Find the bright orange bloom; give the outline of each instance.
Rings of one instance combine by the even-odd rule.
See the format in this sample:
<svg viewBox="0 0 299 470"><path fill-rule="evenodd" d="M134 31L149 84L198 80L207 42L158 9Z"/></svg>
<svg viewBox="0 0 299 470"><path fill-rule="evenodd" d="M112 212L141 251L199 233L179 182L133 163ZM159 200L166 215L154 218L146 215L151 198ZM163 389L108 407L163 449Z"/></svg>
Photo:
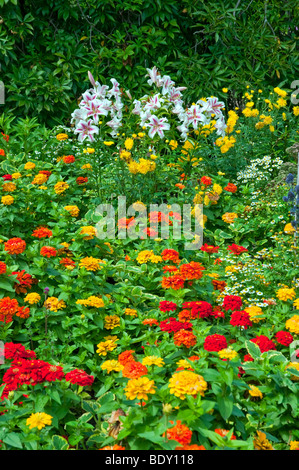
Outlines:
<svg viewBox="0 0 299 470"><path fill-rule="evenodd" d="M73 163L75 161L75 157L72 155L66 155L68 156L63 156L63 162L69 164L69 163Z"/></svg>
<svg viewBox="0 0 299 470"><path fill-rule="evenodd" d="M20 238L19 237L15 237L8 240L8 241L4 243L5 251L7 251L10 255L19 254L23 253L26 248L26 242Z"/></svg>
<svg viewBox="0 0 299 470"><path fill-rule="evenodd" d="M206 448L202 445L193 444L191 445L178 446L174 449L177 450L206 450Z"/></svg>
<svg viewBox="0 0 299 470"><path fill-rule="evenodd" d="M164 261L171 261L175 263L180 263L179 254L176 250L170 249L164 249L161 254L162 257Z"/></svg>
<svg viewBox="0 0 299 470"><path fill-rule="evenodd" d="M155 325L159 325L159 323L156 319L150 318L144 320L143 319L142 324L147 325L151 325L149 326Z"/></svg>
<svg viewBox="0 0 299 470"><path fill-rule="evenodd" d="M221 429L215 429L214 432L218 434L222 437L225 437L229 432L229 430ZM236 436L233 434L232 433L231 440L236 440Z"/></svg>
<svg viewBox="0 0 299 470"><path fill-rule="evenodd" d="M183 445L185 445L190 444L192 436L192 432L186 425L182 424L180 420L178 420L176 425L173 427L167 430L167 439L176 441Z"/></svg>
<svg viewBox="0 0 299 470"><path fill-rule="evenodd" d="M123 376L131 379L135 379L148 374L148 369L142 364L138 362L132 361L128 361L130 362L126 362L126 363L123 370L122 371Z"/></svg>
<svg viewBox="0 0 299 470"><path fill-rule="evenodd" d="M206 269L201 265L202 264L197 262L191 261L190 263L181 265L180 268L180 272L182 277L186 280L198 279L202 278L203 274L202 271Z"/></svg>
<svg viewBox="0 0 299 470"><path fill-rule="evenodd" d="M41 248L40 253L42 256L50 258L51 257L55 257L57 253L56 249L52 247L48 246L45 246Z"/></svg>
<svg viewBox="0 0 299 470"><path fill-rule="evenodd" d="M34 230L31 236L38 238L42 238L51 237L52 235L52 231L46 227L41 227L39 228Z"/></svg>
<svg viewBox="0 0 299 470"><path fill-rule="evenodd" d="M188 347L195 346L197 342L197 338L196 337L191 331L186 331L188 330L181 329L175 333L173 338L174 340L174 344L178 346L184 345L184 346Z"/></svg>
<svg viewBox="0 0 299 470"><path fill-rule="evenodd" d="M132 353L136 352L133 350L129 350L122 352L118 357L118 362L123 365L125 365L129 362L135 362L135 360L132 354Z"/></svg>
<svg viewBox="0 0 299 470"><path fill-rule="evenodd" d="M162 288L168 289L169 288L173 288L171 289L177 290L184 287L184 283L185 279L180 275L176 274L171 276L162 278Z"/></svg>
<svg viewBox="0 0 299 470"><path fill-rule="evenodd" d="M98 449L101 450L125 450L125 447L117 445L117 444L112 445L114 446L106 446L102 448Z"/></svg>

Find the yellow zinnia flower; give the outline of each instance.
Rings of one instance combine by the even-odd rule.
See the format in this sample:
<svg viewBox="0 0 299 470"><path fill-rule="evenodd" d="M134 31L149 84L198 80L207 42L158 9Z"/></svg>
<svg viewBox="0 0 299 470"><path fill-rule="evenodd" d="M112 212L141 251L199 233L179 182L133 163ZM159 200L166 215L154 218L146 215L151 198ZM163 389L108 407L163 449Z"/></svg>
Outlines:
<svg viewBox="0 0 299 470"><path fill-rule="evenodd" d="M32 429L36 427L37 427L39 431L47 425L51 425L53 417L43 412L37 412L39 413L34 413L27 419L26 424L30 428L28 429Z"/></svg>

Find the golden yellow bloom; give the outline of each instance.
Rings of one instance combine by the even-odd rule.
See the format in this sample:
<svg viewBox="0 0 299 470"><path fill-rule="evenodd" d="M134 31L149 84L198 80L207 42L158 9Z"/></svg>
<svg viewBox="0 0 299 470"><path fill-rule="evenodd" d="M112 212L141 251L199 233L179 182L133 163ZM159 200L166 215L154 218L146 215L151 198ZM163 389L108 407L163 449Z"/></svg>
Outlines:
<svg viewBox="0 0 299 470"><path fill-rule="evenodd" d="M116 360L107 360L101 365L101 369L104 370L106 370L108 374L109 373L113 371L117 372L121 371L124 367L123 365Z"/></svg>
<svg viewBox="0 0 299 470"><path fill-rule="evenodd" d="M178 146L178 142L174 140L170 140L169 145L171 149L171 150L175 150Z"/></svg>
<svg viewBox="0 0 299 470"><path fill-rule="evenodd" d="M68 139L68 135L65 133L60 133L56 135L56 139L60 141L63 141Z"/></svg>
<svg viewBox="0 0 299 470"><path fill-rule="evenodd" d="M133 317L137 317L137 310L130 308L126 308L125 311L125 315L131 316Z"/></svg>
<svg viewBox="0 0 299 470"><path fill-rule="evenodd" d="M293 109L293 113L296 117L297 116L299 115L299 106L294 106Z"/></svg>
<svg viewBox="0 0 299 470"><path fill-rule="evenodd" d="M104 141L104 143L103 141L104 145L109 146L113 145L115 143L112 141Z"/></svg>
<svg viewBox="0 0 299 470"><path fill-rule="evenodd" d="M218 354L221 359L226 359L231 360L235 358L238 354L237 352L230 348L225 348L219 351L218 350Z"/></svg>
<svg viewBox="0 0 299 470"><path fill-rule="evenodd" d="M2 204L5 205L9 205L13 204L14 200L14 197L13 197L9 195L5 196L2 196L1 201Z"/></svg>
<svg viewBox="0 0 299 470"><path fill-rule="evenodd" d="M229 224L233 223L236 218L238 218L238 215L235 213L228 213L228 212L224 214L223 213L222 220L225 222Z"/></svg>
<svg viewBox="0 0 299 470"><path fill-rule="evenodd" d="M88 170L92 170L92 165L88 163L89 164L85 164L80 168L83 169Z"/></svg>
<svg viewBox="0 0 299 470"><path fill-rule="evenodd" d="M130 172L130 173L135 174L139 173L144 174L154 171L156 167L156 163L153 161L140 158L139 162L132 161L128 164L128 168Z"/></svg>
<svg viewBox="0 0 299 470"><path fill-rule="evenodd" d="M299 334L299 315L294 315L294 316L287 320L285 325L286 329L287 329L292 333Z"/></svg>
<svg viewBox="0 0 299 470"><path fill-rule="evenodd" d="M222 92L225 93L229 92L228 91L228 88L222 88Z"/></svg>
<svg viewBox="0 0 299 470"><path fill-rule="evenodd" d="M69 212L72 217L76 217L78 216L80 211L78 207L75 205L68 205L70 206L65 206L64 209Z"/></svg>
<svg viewBox="0 0 299 470"><path fill-rule="evenodd" d="M299 298L298 298L296 299L295 299L294 303L293 301L293 305L298 311L299 309Z"/></svg>
<svg viewBox="0 0 299 470"><path fill-rule="evenodd" d="M290 234L294 233L295 229L292 225L293 224L289 223L285 225L284 230L285 233Z"/></svg>
<svg viewBox="0 0 299 470"><path fill-rule="evenodd" d="M284 98L287 96L287 92L283 90L278 87L275 87L273 91L281 97Z"/></svg>
<svg viewBox="0 0 299 470"><path fill-rule="evenodd" d="M25 302L27 302L32 305L35 304L36 304L40 301L41 297L38 293L28 293L26 297L24 299Z"/></svg>
<svg viewBox="0 0 299 470"><path fill-rule="evenodd" d="M299 373L299 363L295 362L290 362L286 367L286 369L291 368L297 370ZM295 375L291 375L291 380L298 381L299 381L299 377Z"/></svg>
<svg viewBox="0 0 299 470"><path fill-rule="evenodd" d="M62 309L66 307L66 305L64 301L62 300L58 300L58 298L56 297L48 297L44 303L44 307L49 310L57 312L57 311Z"/></svg>
<svg viewBox="0 0 299 470"><path fill-rule="evenodd" d="M16 186L15 183L14 183L8 182L10 183L4 183L2 187L2 190L6 192L12 192L16 190Z"/></svg>
<svg viewBox="0 0 299 470"><path fill-rule="evenodd" d="M223 190L222 191L222 187L218 184L216 182L213 186L213 191L214 191L219 195L221 194Z"/></svg>
<svg viewBox="0 0 299 470"><path fill-rule="evenodd" d="M86 299L78 299L76 302L76 304L82 305L87 307L88 306L89 306L97 308L102 308L105 306L104 302L102 298L97 296L90 296Z"/></svg>
<svg viewBox="0 0 299 470"><path fill-rule="evenodd" d="M257 435L254 439L253 443L254 445L254 449L259 450L274 450L274 449L270 442L266 437L266 434L260 431L257 431Z"/></svg>
<svg viewBox="0 0 299 470"><path fill-rule="evenodd" d="M127 384L126 388L124 389L126 396L128 400L133 400L136 398L140 400L148 400L148 395L151 394L155 394L155 388L154 381L150 380L146 377L140 377L136 379L130 379Z"/></svg>
<svg viewBox="0 0 299 470"><path fill-rule="evenodd" d="M259 318L255 318L258 316L262 314L263 312L261 308L257 306L253 306L245 308L245 311L249 313L249 317L252 322L255 323L260 323L258 322L265 319L261 317Z"/></svg>
<svg viewBox="0 0 299 470"><path fill-rule="evenodd" d="M35 184L40 185L44 184L48 179L47 175L40 173L36 175L33 180L31 184Z"/></svg>
<svg viewBox="0 0 299 470"><path fill-rule="evenodd" d="M174 373L169 382L170 393L183 400L185 399L187 395L196 396L198 393L202 396L204 396L204 392L207 388L207 383L203 377L191 371L181 371Z"/></svg>
<svg viewBox="0 0 299 470"><path fill-rule="evenodd" d="M24 167L24 169L28 170L29 169L33 169L37 166L36 165L34 162L30 162L30 161L26 163Z"/></svg>
<svg viewBox="0 0 299 470"><path fill-rule="evenodd" d="M120 327L120 317L119 317L116 315L109 315L105 316L105 321L104 328L107 329L113 329L118 327L119 325Z"/></svg>
<svg viewBox="0 0 299 470"><path fill-rule="evenodd" d="M81 229L80 234L85 235L87 235L83 237L84 240L88 240L93 239L96 235L96 229L92 226L82 226Z"/></svg>
<svg viewBox="0 0 299 470"><path fill-rule="evenodd" d="M22 176L21 173L17 172L16 173L12 173L12 175L11 175L13 179L18 179Z"/></svg>
<svg viewBox="0 0 299 470"><path fill-rule="evenodd" d="M95 149L93 148L86 147L88 148L84 149L83 148L83 153L86 153L91 154L95 152ZM89 167L91 167L90 163L89 165L88 163ZM87 166L88 165L84 165L82 166ZM83 167L81 168L84 169Z"/></svg>
<svg viewBox="0 0 299 470"><path fill-rule="evenodd" d="M30 429L37 427L39 431L47 425L51 425L53 417L43 412L37 412L39 413L34 413L27 419L26 424L29 428Z"/></svg>
<svg viewBox="0 0 299 470"><path fill-rule="evenodd" d="M147 356L142 359L142 364L146 366L157 365L155 366L162 367L164 364L164 362L162 358L157 356Z"/></svg>
<svg viewBox="0 0 299 470"><path fill-rule="evenodd" d="M128 164L131 163L132 159L131 156L131 152L127 151L129 150L121 150L120 155L120 159L124 161Z"/></svg>
<svg viewBox="0 0 299 470"><path fill-rule="evenodd" d="M154 263L162 262L163 260L161 256L157 255L156 256L152 250L142 250L138 255L136 260L139 264L143 264L148 262L149 261L153 262Z"/></svg>
<svg viewBox="0 0 299 470"><path fill-rule="evenodd" d="M54 190L56 194L62 194L65 190L69 188L69 185L65 182L61 181L61 182L56 183L54 187Z"/></svg>
<svg viewBox="0 0 299 470"><path fill-rule="evenodd" d="M278 299L283 301L292 300L296 297L296 294L293 288L282 288L278 290L276 295Z"/></svg>
<svg viewBox="0 0 299 470"><path fill-rule="evenodd" d="M100 342L97 346L98 349L95 351L101 356L106 356L108 352L113 351L117 346L116 341L118 340L112 339L106 339L106 341Z"/></svg>
<svg viewBox="0 0 299 470"><path fill-rule="evenodd" d="M261 399L263 398L263 394L262 393L259 389L259 388L253 385L249 385L250 388L249 393L252 397L256 397Z"/></svg>
<svg viewBox="0 0 299 470"><path fill-rule="evenodd" d="M125 144L124 142L125 147L127 150L131 150L134 144L134 140L132 138L128 138L125 140Z"/></svg>
<svg viewBox="0 0 299 470"><path fill-rule="evenodd" d="M86 257L82 259L81 258L79 265L80 267L84 267L86 270L91 271L96 271L102 269L102 266L100 266L100 263L104 263L105 265L105 261L103 260L91 257Z"/></svg>
<svg viewBox="0 0 299 470"><path fill-rule="evenodd" d="M299 441L290 441L289 446L290 446L290 450L298 450L299 448Z"/></svg>

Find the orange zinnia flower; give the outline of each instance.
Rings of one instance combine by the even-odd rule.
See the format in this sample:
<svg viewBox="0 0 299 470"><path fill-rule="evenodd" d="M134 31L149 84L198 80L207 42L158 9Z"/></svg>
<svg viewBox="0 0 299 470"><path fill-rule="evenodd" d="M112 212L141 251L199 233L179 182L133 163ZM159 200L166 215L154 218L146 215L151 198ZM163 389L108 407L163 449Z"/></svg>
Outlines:
<svg viewBox="0 0 299 470"><path fill-rule="evenodd" d="M125 365L123 370L122 371L123 376L131 379L135 379L148 374L148 369L142 364L138 362L132 361L128 361Z"/></svg>
<svg viewBox="0 0 299 470"><path fill-rule="evenodd" d="M20 238L19 237L15 237L8 240L8 241L4 243L5 250L10 254L12 255L16 254L20 254L23 253L26 248L26 242Z"/></svg>

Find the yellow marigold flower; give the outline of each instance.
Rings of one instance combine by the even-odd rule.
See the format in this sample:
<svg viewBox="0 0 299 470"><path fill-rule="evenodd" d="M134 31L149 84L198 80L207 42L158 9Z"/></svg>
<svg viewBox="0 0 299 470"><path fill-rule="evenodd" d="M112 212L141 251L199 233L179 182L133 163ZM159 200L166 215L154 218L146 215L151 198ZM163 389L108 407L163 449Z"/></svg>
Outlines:
<svg viewBox="0 0 299 470"><path fill-rule="evenodd" d="M283 90L278 87L275 87L273 91L281 97L284 98L287 96L287 92Z"/></svg>
<svg viewBox="0 0 299 470"><path fill-rule="evenodd" d="M43 412L39 412L37 413L33 413L26 421L26 425L30 427L28 428L31 429L37 427L39 431L47 425L51 425L53 417Z"/></svg>
<svg viewBox="0 0 299 470"><path fill-rule="evenodd" d="M204 393L207 388L207 383L203 377L191 371L180 371L173 374L169 382L170 393L183 400L186 398L186 395L196 396L198 393L202 396L204 396Z"/></svg>
<svg viewBox="0 0 299 470"><path fill-rule="evenodd" d="M28 293L26 297L25 296L24 301L29 303L30 304L36 304L40 301L41 297L38 293Z"/></svg>
<svg viewBox="0 0 299 470"><path fill-rule="evenodd" d="M283 301L292 300L296 297L296 294L293 288L282 288L278 290L276 295L278 299Z"/></svg>
<svg viewBox="0 0 299 470"><path fill-rule="evenodd" d="M225 348L219 351L218 350L218 354L221 359L226 359L231 360L235 358L238 354L237 352L230 348Z"/></svg>
<svg viewBox="0 0 299 470"><path fill-rule="evenodd" d="M131 150L134 144L134 140L132 138L128 138L125 140L125 144L124 142L125 147L127 150Z"/></svg>
<svg viewBox="0 0 299 470"><path fill-rule="evenodd" d="M112 141L104 141L104 143L103 141L104 145L109 146L113 145L115 143Z"/></svg>
<svg viewBox="0 0 299 470"><path fill-rule="evenodd" d="M88 170L92 170L92 165L88 163L89 164L85 164L80 168L83 169Z"/></svg>
<svg viewBox="0 0 299 470"><path fill-rule="evenodd" d="M299 315L294 315L294 316L287 320L285 325L288 330L292 333L299 334Z"/></svg>
<svg viewBox="0 0 299 470"><path fill-rule="evenodd" d="M14 183L8 182L10 183L4 183L2 187L2 190L6 192L12 192L16 190L16 185Z"/></svg>
<svg viewBox="0 0 299 470"><path fill-rule="evenodd" d="M181 367L185 369L190 369L191 367L190 363L185 359L183 359L179 360L176 364L179 366L177 367Z"/></svg>
<svg viewBox="0 0 299 470"><path fill-rule="evenodd" d="M76 302L76 304L82 305L87 307L88 306L94 307L97 308L102 308L105 306L104 302L102 298L97 296L91 296L86 299L78 299Z"/></svg>
<svg viewBox="0 0 299 470"><path fill-rule="evenodd" d="M219 195L221 194L223 190L221 186L218 184L216 182L213 186L213 191L214 191Z"/></svg>
<svg viewBox="0 0 299 470"><path fill-rule="evenodd" d="M54 190L56 194L62 194L65 190L69 188L69 185L65 182L61 181L61 182L56 183L54 187Z"/></svg>
<svg viewBox="0 0 299 470"><path fill-rule="evenodd" d="M84 267L86 270L91 271L96 271L103 268L100 265L100 263L104 263L105 265L105 261L103 260L91 257L86 257L82 259L81 258L79 265L80 267Z"/></svg>
<svg viewBox="0 0 299 470"><path fill-rule="evenodd" d="M256 397L261 399L263 398L263 394L262 393L259 389L259 388L253 385L249 385L250 388L249 393L252 397Z"/></svg>
<svg viewBox="0 0 299 470"><path fill-rule="evenodd" d="M142 359L142 364L146 366L157 365L155 366L162 367L164 364L164 362L162 358L157 356L147 356Z"/></svg>
<svg viewBox="0 0 299 470"><path fill-rule="evenodd" d="M222 220L225 222L229 224L233 223L236 218L238 218L238 215L235 213L228 213L228 212L224 214L223 213Z"/></svg>
<svg viewBox="0 0 299 470"><path fill-rule="evenodd" d="M84 240L88 240L93 239L96 235L96 229L92 226L82 226L81 229L80 234L85 235L87 235L83 237Z"/></svg>
<svg viewBox="0 0 299 470"><path fill-rule="evenodd" d="M95 152L95 149L93 148L86 147L88 148L84 149L83 148L83 153L86 153L91 154ZM88 164L90 168L92 166ZM84 165L82 166L86 166L88 165ZM83 167L82 168L83 170Z"/></svg>
<svg viewBox="0 0 299 470"><path fill-rule="evenodd" d="M260 431L257 431L257 435L254 439L253 443L254 445L254 449L259 450L274 450L274 449L270 442L266 437L266 434Z"/></svg>
<svg viewBox="0 0 299 470"><path fill-rule="evenodd" d="M113 329L119 326L120 326L120 317L119 317L116 315L108 315L106 316L105 317L105 321L104 328L107 329Z"/></svg>
<svg viewBox="0 0 299 470"><path fill-rule="evenodd" d="M17 172L16 173L12 173L12 175L11 175L13 179L18 179L22 176L21 173Z"/></svg>
<svg viewBox="0 0 299 470"><path fill-rule="evenodd" d="M222 92L225 93L229 92L228 91L228 88L222 88Z"/></svg>
<svg viewBox="0 0 299 470"><path fill-rule="evenodd" d="M31 184L35 184L40 185L44 184L48 179L47 175L40 173L36 175L33 180Z"/></svg>
<svg viewBox="0 0 299 470"><path fill-rule="evenodd" d="M106 370L108 374L109 373L113 371L117 372L121 371L124 367L123 365L116 360L107 360L100 366L102 370Z"/></svg>
<svg viewBox="0 0 299 470"><path fill-rule="evenodd" d="M174 140L170 140L169 145L171 149L171 150L175 150L178 146L178 142Z"/></svg>
<svg viewBox="0 0 299 470"><path fill-rule="evenodd" d="M95 351L101 356L106 356L108 352L112 351L117 347L116 340L114 339L106 339L106 341L100 342L97 346L98 349Z"/></svg>
<svg viewBox="0 0 299 470"><path fill-rule="evenodd" d="M63 141L68 139L68 135L65 133L60 133L56 135L56 139L60 141Z"/></svg>
<svg viewBox="0 0 299 470"><path fill-rule="evenodd" d="M64 301L62 300L58 300L58 298L56 297L48 297L44 303L44 307L49 310L57 312L57 311L62 309L66 307L66 305Z"/></svg>
<svg viewBox="0 0 299 470"><path fill-rule="evenodd" d="M125 315L136 317L137 317L137 310L130 308L126 308L125 311Z"/></svg>
<svg viewBox="0 0 299 470"><path fill-rule="evenodd" d="M276 131L275 130L274 126L270 125L269 128L270 131L272 132Z"/></svg>
<svg viewBox="0 0 299 470"><path fill-rule="evenodd" d="M255 323L260 323L258 322L265 319L261 317L260 318L256 318L256 316L258 316L262 314L263 312L261 308L257 306L253 306L245 308L245 311L249 313L249 317L252 322Z"/></svg>
<svg viewBox="0 0 299 470"><path fill-rule="evenodd" d="M299 310L299 297L297 300L296 298L293 304L294 307L298 310Z"/></svg>
<svg viewBox="0 0 299 470"><path fill-rule="evenodd" d="M127 384L126 388L124 389L126 396L128 400L133 400L136 398L140 400L148 400L148 395L151 394L155 394L155 388L154 381L150 380L146 377L140 377L136 379L130 379Z"/></svg>
<svg viewBox="0 0 299 470"><path fill-rule="evenodd" d="M139 264L143 264L148 262L149 261L156 263L161 262L163 261L162 257L154 254L155 253L151 250L142 250L138 255L136 260Z"/></svg>
<svg viewBox="0 0 299 470"><path fill-rule="evenodd" d="M290 234L294 233L295 229L292 225L293 224L289 223L285 225L284 230L285 233Z"/></svg>
<svg viewBox="0 0 299 470"><path fill-rule="evenodd" d="M80 209L75 205L68 205L70 206L65 206L64 209L69 212L72 217L77 217L79 215Z"/></svg>
<svg viewBox="0 0 299 470"><path fill-rule="evenodd" d="M28 170L30 169L34 169L36 166L37 165L33 162L29 162L31 161L28 162L25 164L24 169Z"/></svg>
<svg viewBox="0 0 299 470"><path fill-rule="evenodd" d="M299 115L299 106L294 106L293 109L293 113L296 117L297 116Z"/></svg>
<svg viewBox="0 0 299 470"><path fill-rule="evenodd" d="M290 450L298 450L299 448L299 441L290 441L289 446L290 446Z"/></svg>
<svg viewBox="0 0 299 470"><path fill-rule="evenodd" d="M9 195L5 196L4 195L1 199L1 203L4 205L9 205L13 204L14 200L14 197L13 197Z"/></svg>

